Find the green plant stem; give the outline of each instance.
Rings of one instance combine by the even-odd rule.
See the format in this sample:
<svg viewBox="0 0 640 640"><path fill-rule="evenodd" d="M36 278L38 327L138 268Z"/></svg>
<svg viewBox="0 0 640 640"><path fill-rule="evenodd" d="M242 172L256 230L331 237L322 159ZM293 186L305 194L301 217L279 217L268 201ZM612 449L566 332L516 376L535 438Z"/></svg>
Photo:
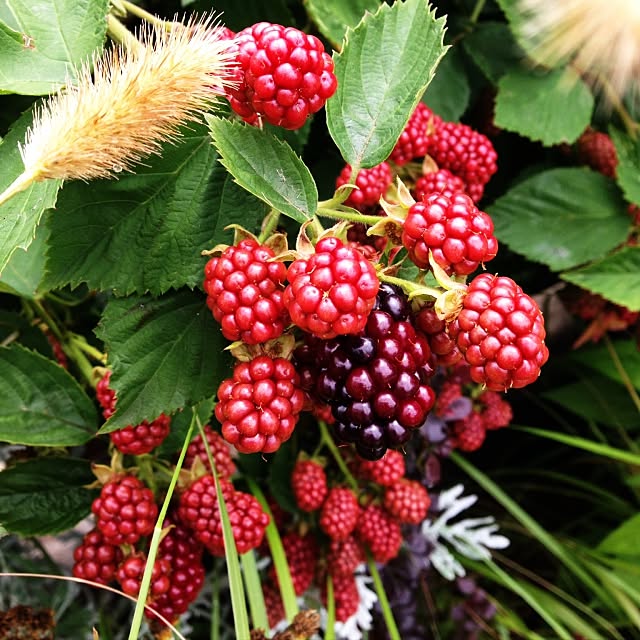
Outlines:
<svg viewBox="0 0 640 640"><path fill-rule="evenodd" d="M368 215L356 213L339 209L320 207L317 210L317 215L334 219L350 221L369 225L373 225L381 221L382 217L380 216Z"/></svg>
<svg viewBox="0 0 640 640"><path fill-rule="evenodd" d="M633 383L622 363L618 354L611 340L606 333L604 337L604 342L618 374L619 374L626 389L636 408L640 413L640 397L637 392Z"/></svg>
<svg viewBox="0 0 640 640"><path fill-rule="evenodd" d="M264 221L260 234L257 241L261 244L263 243L270 237L277 226L281 215L279 211L272 209L267 215Z"/></svg>
<svg viewBox="0 0 640 640"><path fill-rule="evenodd" d="M220 640L221 616L220 591L220 586L218 576L214 570L212 578L212 611L211 616L210 639L213 640Z"/></svg>
<svg viewBox="0 0 640 640"><path fill-rule="evenodd" d="M44 322L55 337L60 343L65 343L65 336L59 327L57 322L54 318L41 303L38 299L32 299L28 304L32 305L35 311L35 315L39 316Z"/></svg>
<svg viewBox="0 0 640 640"><path fill-rule="evenodd" d="M330 434L326 423L321 420L317 420L320 428L322 441L328 448L343 474L348 483L354 491L358 492L359 487L357 482L349 470L334 441Z"/></svg>
<svg viewBox="0 0 640 640"><path fill-rule="evenodd" d="M384 621L391 640L401 640L401 639L385 590L377 567L372 557L368 553L367 562L370 574L373 579L374 585L379 601Z"/></svg>
<svg viewBox="0 0 640 640"><path fill-rule="evenodd" d="M135 37L133 33L126 28L116 17L111 14L107 14L107 33L111 39L125 48L132 51L139 51L143 46L139 40Z"/></svg>
<svg viewBox="0 0 640 640"><path fill-rule="evenodd" d="M246 590L249 602L252 620L254 629L261 629L268 633L269 626L267 613L259 575L255 559L254 551L250 550L240 556L241 560Z"/></svg>
<svg viewBox="0 0 640 640"><path fill-rule="evenodd" d="M469 18L470 22L473 24L477 23L481 13L485 6L486 0L477 0L475 5Z"/></svg>
<svg viewBox="0 0 640 640"><path fill-rule="evenodd" d="M77 348L90 357L104 365L107 360L107 355L92 345L87 342L84 336L72 333L68 333L69 339Z"/></svg>
<svg viewBox="0 0 640 640"><path fill-rule="evenodd" d="M327 617L326 628L324 638L326 640L335 640L335 597L333 581L330 573L327 573Z"/></svg>
<svg viewBox="0 0 640 640"><path fill-rule="evenodd" d="M163 20L156 16L146 11L137 5L126 0L119 0L119 4L130 14L135 16L153 25L161 27L169 31L172 27L171 23Z"/></svg>
<svg viewBox="0 0 640 640"><path fill-rule="evenodd" d="M162 528L179 475L196 423L197 414L194 406L191 422L187 433L173 474L154 529L148 553L147 560L129 634L128 640L134 640L138 638L145 606L150 587L153 569L162 534Z"/></svg>
<svg viewBox="0 0 640 640"><path fill-rule="evenodd" d="M245 595L238 553L231 525L215 463L204 428L194 406L194 416L205 448L215 484L217 500L223 535L223 539L233 614L235 634L236 640L250 640L250 631L249 622L245 599Z"/></svg>
<svg viewBox="0 0 640 640"><path fill-rule="evenodd" d="M299 611L292 580L283 545L272 514L265 497L255 481L248 477L245 478L251 492L260 503L263 509L270 516L270 522L266 529L266 535L275 568L285 613L286 620L290 622Z"/></svg>
<svg viewBox="0 0 640 640"><path fill-rule="evenodd" d="M378 273L378 278L382 281L399 286L406 294L417 293L424 295L428 295L437 299L443 292L441 290L411 282L407 280L399 278L382 273Z"/></svg>

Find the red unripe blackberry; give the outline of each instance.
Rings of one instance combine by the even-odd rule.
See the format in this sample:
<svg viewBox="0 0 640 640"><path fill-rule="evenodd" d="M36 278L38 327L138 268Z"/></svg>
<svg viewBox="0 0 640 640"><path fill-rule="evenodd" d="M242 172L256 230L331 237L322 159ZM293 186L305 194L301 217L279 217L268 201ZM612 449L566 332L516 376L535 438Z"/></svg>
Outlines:
<svg viewBox="0 0 640 640"><path fill-rule="evenodd" d="M352 575L358 566L366 560L364 552L360 544L352 534L343 540L331 540L328 554L327 555L327 567L329 572L332 576L343 575Z"/></svg>
<svg viewBox="0 0 640 640"><path fill-rule="evenodd" d="M581 135L576 144L579 161L587 165L596 171L608 177L615 178L617 170L618 159L616 149L612 140L608 134L590 129L589 129Z"/></svg>
<svg viewBox="0 0 640 640"><path fill-rule="evenodd" d="M356 497L352 490L344 487L336 487L331 489L322 507L319 523L322 530L333 540L344 540L352 533L356 526L360 512L360 508Z"/></svg>
<svg viewBox="0 0 640 640"><path fill-rule="evenodd" d="M260 117L274 125L289 129L300 129L310 115L318 111L335 92L337 85L333 62L319 39L293 28L265 22L260 22L240 31L235 38L239 68L237 75L238 86L227 90L232 109L250 123L254 123Z"/></svg>
<svg viewBox="0 0 640 640"><path fill-rule="evenodd" d="M269 626L273 629L286 617L283 603L279 588L272 583L262 584L263 596L267 613Z"/></svg>
<svg viewBox="0 0 640 640"><path fill-rule="evenodd" d="M463 396L462 389L462 385L458 382L449 379L444 381L438 392L435 408L435 413L440 417L447 418L452 404L457 400Z"/></svg>
<svg viewBox="0 0 640 640"><path fill-rule="evenodd" d="M446 322L438 318L433 306L423 308L414 316L414 322L417 329L423 332L427 339L433 356L436 363L443 366L450 366L455 364L462 359L462 355L458 349L455 342L448 333Z"/></svg>
<svg viewBox="0 0 640 640"><path fill-rule="evenodd" d="M310 587L314 577L318 556L318 547L316 539L312 533L302 536L292 531L282 536L282 542L296 595L300 596ZM272 566L269 573L271 578L275 584L278 584L277 575L275 571L275 567Z"/></svg>
<svg viewBox="0 0 640 640"><path fill-rule="evenodd" d="M136 597L139 592L145 567L147 560L146 554L140 551L137 551L127 557L118 568L116 574L116 578L124 593ZM171 566L168 560L161 557L157 557L152 571L151 584L147 600L150 604L155 598L164 594L169 590L171 583Z"/></svg>
<svg viewBox="0 0 640 640"><path fill-rule="evenodd" d="M102 378L101 378L96 385L96 397L101 407L104 418L108 420L115 411L116 399L115 391L109 387L109 383L111 375L111 371L107 370Z"/></svg>
<svg viewBox="0 0 640 640"><path fill-rule="evenodd" d="M223 336L231 341L241 341L247 344L259 344L280 336L289 322L288 315L283 304L284 283L286 278L286 266L280 262L268 262L275 254L270 247L258 244L255 240L248 238L241 241L238 245L226 248L221 255L210 259L205 266L204 288L207 295L207 304L211 310L215 319L220 323Z"/></svg>
<svg viewBox="0 0 640 640"><path fill-rule="evenodd" d="M497 170L497 155L491 141L484 135L463 124L448 122L442 122L436 126L434 133L428 139L428 147L427 152L433 159L440 169L447 169L462 179L465 184L465 192L477 203L481 198L486 184Z"/></svg>
<svg viewBox="0 0 640 640"><path fill-rule="evenodd" d="M60 342L50 330L46 329L44 331L45 336L51 347L54 356L56 360L60 366L66 369L68 368L68 359L66 354Z"/></svg>
<svg viewBox="0 0 640 640"><path fill-rule="evenodd" d="M301 510L309 512L317 510L321 508L328 493L327 481L326 474L322 465L312 460L298 460L295 465L291 477L291 482L292 488L297 505Z"/></svg>
<svg viewBox="0 0 640 640"><path fill-rule="evenodd" d="M133 545L142 537L150 534L153 530L158 513L158 509L152 491L144 485L142 481L132 475L124 475L111 480L103 486L99 497L94 500L91 508L96 517L96 526L103 535L106 542L115 545L128 544Z"/></svg>
<svg viewBox="0 0 640 640"><path fill-rule="evenodd" d="M300 387L299 378L292 363L284 358L272 358L268 356L259 356L248 362L238 362L234 368L233 377L223 381L218 389L218 403L215 409L215 414L222 427L222 436L241 453L254 453L258 452L271 453L277 450L281 444L290 438L304 404L304 393Z"/></svg>
<svg viewBox="0 0 640 640"><path fill-rule="evenodd" d="M389 447L399 447L410 438L412 430L422 425L435 400L435 394L427 382L433 372L430 350L426 338L414 329L409 319L410 308L407 298L398 287L382 282L375 309L371 313L363 332L355 336L344 336L330 341L307 338L305 347L296 350L297 367L311 392L331 406L335 420L334 432L340 441L354 443L359 456L372 460L379 459Z"/></svg>
<svg viewBox="0 0 640 640"><path fill-rule="evenodd" d="M403 223L402 242L409 253L409 257L419 268L429 269L429 252L431 251L435 261L449 273L460 275L468 275L477 269L479 265L492 259L496 256L498 245L491 218L475 206L471 198L461 192L449 197L444 194L432 194L411 206Z"/></svg>
<svg viewBox="0 0 640 640"><path fill-rule="evenodd" d="M383 508L372 503L361 513L356 530L356 538L370 550L373 558L376 562L385 563L394 558L398 555L402 542L402 534L399 523Z"/></svg>
<svg viewBox="0 0 640 640"><path fill-rule="evenodd" d="M389 513L403 523L418 524L422 522L426 517L431 501L426 489L418 482L404 478L400 480L386 489L384 499L384 506Z"/></svg>
<svg viewBox="0 0 640 640"><path fill-rule="evenodd" d="M103 584L107 584L115 578L116 570L123 558L122 550L117 546L105 542L104 537L98 529L93 529L84 536L82 541L75 549L73 553L74 562L72 572L75 577Z"/></svg>
<svg viewBox="0 0 640 640"><path fill-rule="evenodd" d="M548 350L544 342L545 332L543 316L536 302L530 297L511 279L484 273L474 278L470 284L463 302L463 309L449 328L449 332L469 365L471 378L478 383L485 384L489 390L505 391L512 387L521 388L535 381L539 374L541 366L548 360Z"/></svg>
<svg viewBox="0 0 640 640"><path fill-rule="evenodd" d="M176 520L172 518L165 521L163 528L171 527L160 543L157 556L169 562L171 569L171 583L169 588L165 593L154 599L154 608L171 622L187 611L190 604L196 599L204 584L205 570L202 563L203 547L193 536L192 532Z"/></svg>
<svg viewBox="0 0 640 640"><path fill-rule="evenodd" d="M453 424L453 442L454 446L463 451L470 452L477 450L482 446L486 437L486 430L484 422L480 414L472 412L464 419L457 421Z"/></svg>
<svg viewBox="0 0 640 640"><path fill-rule="evenodd" d="M508 426L511 422L513 418L513 412L510 404L495 391L486 390L478 396L478 400L484 405L481 415L484 425L487 430L494 430Z"/></svg>
<svg viewBox="0 0 640 640"><path fill-rule="evenodd" d="M464 193L465 185L461 178L453 174L448 169L442 169L425 174L417 179L413 191L414 197L419 201L435 193L441 193L450 197L458 193Z"/></svg>
<svg viewBox="0 0 640 640"><path fill-rule="evenodd" d="M357 472L360 476L381 486L387 487L392 485L401 479L405 474L405 464L404 455L398 451L392 450L387 450L383 457L378 460L373 461L367 460L359 460L357 467Z"/></svg>
<svg viewBox="0 0 640 640"><path fill-rule="evenodd" d="M346 622L350 618L356 614L360 603L360 599L355 576L346 574L332 575L336 622Z"/></svg>
<svg viewBox="0 0 640 640"><path fill-rule="evenodd" d="M389 159L397 165L403 165L415 158L420 158L425 156L427 151L428 145L427 139L441 122L441 118L436 115L423 103L419 102L409 119L392 152Z"/></svg>
<svg viewBox="0 0 640 640"><path fill-rule="evenodd" d="M202 543L215 556L224 557L224 543L214 479L213 475L206 475L195 480L181 496L178 511L178 516L181 522L192 530L196 539ZM259 546L264 536L265 529L269 522L269 517L262 509L258 501L252 495L236 491L231 483L221 481L221 488L228 513L238 553L244 553Z"/></svg>
<svg viewBox="0 0 640 640"><path fill-rule="evenodd" d="M151 422L145 421L135 426L130 425L122 429L110 433L110 438L116 448L122 453L132 455L142 455L150 452L161 444L170 433L171 418L165 414L161 414L160 416Z"/></svg>
<svg viewBox="0 0 640 640"><path fill-rule="evenodd" d="M357 188L353 190L349 196L345 201L346 205L351 206L359 210L365 210L378 204L380 199L391 185L393 179L390 166L385 161L369 169L361 169L354 182L352 175L352 167L348 164L345 166L336 180L336 188L346 184L356 184Z"/></svg>
<svg viewBox="0 0 640 640"><path fill-rule="evenodd" d="M228 443L223 439L221 435L212 429L209 425L205 425L204 430L209 448L214 459L217 473L222 480L230 480L231 476L235 473L236 467L231 456L231 451ZM209 461L204 443L201 434L198 434L189 445L185 456L184 465L187 469L191 467L196 458L200 458L206 468L209 469Z"/></svg>
<svg viewBox="0 0 640 640"><path fill-rule="evenodd" d="M289 282L284 294L284 303L294 324L313 335L325 340L340 335L360 333L365 326L379 288L379 281L374 267L360 252L344 245L340 239L330 236L322 239L316 244L315 253L309 257L295 260L289 267L287 275Z"/></svg>

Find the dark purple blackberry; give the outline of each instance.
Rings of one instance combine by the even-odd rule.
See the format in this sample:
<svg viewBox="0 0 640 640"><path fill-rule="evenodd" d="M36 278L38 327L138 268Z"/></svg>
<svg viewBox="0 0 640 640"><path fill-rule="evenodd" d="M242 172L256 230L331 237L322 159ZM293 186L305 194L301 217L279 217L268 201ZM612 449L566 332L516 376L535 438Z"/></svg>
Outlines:
<svg viewBox="0 0 640 640"><path fill-rule="evenodd" d="M340 441L354 444L360 456L372 460L379 459L387 449L401 446L409 439L414 429L422 426L436 396L427 382L434 372L428 341L421 332L416 332L410 320L410 306L406 297L397 286L382 283L375 306L362 333L352 336L342 336L325 341L307 335L304 345L295 350L296 365L306 390L315 399L330 405L335 419L334 428L335 434Z"/></svg>

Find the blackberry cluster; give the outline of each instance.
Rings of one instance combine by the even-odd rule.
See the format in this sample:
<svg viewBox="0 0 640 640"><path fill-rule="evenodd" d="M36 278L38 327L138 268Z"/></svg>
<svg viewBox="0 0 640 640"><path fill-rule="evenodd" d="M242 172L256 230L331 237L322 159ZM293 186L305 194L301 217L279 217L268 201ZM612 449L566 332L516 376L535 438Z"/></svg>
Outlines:
<svg viewBox="0 0 640 640"><path fill-rule="evenodd" d="M435 395L428 382L434 371L430 349L426 338L415 330L410 319L410 308L407 298L397 286L382 282L374 307L363 331L355 335L323 340L308 336L304 345L296 350L297 369L300 373L303 388L310 394L331 405L336 437L343 442L354 443L358 454L365 459L374 460L381 458L387 449L401 446L410 438L412 430L422 425L435 400Z"/></svg>

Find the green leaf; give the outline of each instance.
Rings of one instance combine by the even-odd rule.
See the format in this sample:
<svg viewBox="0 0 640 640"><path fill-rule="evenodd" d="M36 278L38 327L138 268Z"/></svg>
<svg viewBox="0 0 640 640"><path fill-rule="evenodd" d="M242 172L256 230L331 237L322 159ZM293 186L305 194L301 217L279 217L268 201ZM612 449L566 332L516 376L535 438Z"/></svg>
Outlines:
<svg viewBox="0 0 640 640"><path fill-rule="evenodd" d="M360 22L366 11L375 12L380 5L380 0L350 0L346 2L342 0L305 0L305 6L308 13L320 31L336 49L340 48L345 32L348 27L354 28Z"/></svg>
<svg viewBox="0 0 640 640"><path fill-rule="evenodd" d="M271 207L301 223L313 216L317 210L318 196L316 185L307 167L286 142L281 141L267 132L254 127L216 117L206 116L215 145L220 155L222 163L233 176L238 184L265 202Z"/></svg>
<svg viewBox="0 0 640 640"><path fill-rule="evenodd" d="M252 198L240 198L226 189L227 173L219 163L205 126L193 124L178 145L167 145L161 157L152 158L149 165L140 167L136 174L125 174L117 180L101 180L87 184L78 182L67 185L62 191L54 214L47 221L51 231L45 282L50 288L59 288L69 283L74 287L85 281L91 288L104 290L113 289L120 295L152 293L161 294L172 288L195 287L201 283L205 260L200 253L227 237L223 228L232 221L241 221L249 228L255 224L257 211Z"/></svg>
<svg viewBox="0 0 640 640"><path fill-rule="evenodd" d="M540 72L529 69L520 68L511 70L499 79L495 110L495 124L503 129L514 132L535 141L540 141L547 146L564 142L570 143L575 141L589 124L594 104L593 96L588 88L575 72L560 70Z"/></svg>
<svg viewBox="0 0 640 640"><path fill-rule="evenodd" d="M509 71L519 67L524 56L524 53L515 40L508 26L504 23L492 22L483 22L476 25L474 29L468 36L464 37L461 43L467 53L492 84L496 84L501 77Z"/></svg>
<svg viewBox="0 0 640 640"><path fill-rule="evenodd" d="M605 344L594 345L582 347L571 354L571 359L581 365L585 365L621 384L623 381ZM640 390L640 352L634 339L612 341L612 347L616 352L620 361L633 385Z"/></svg>
<svg viewBox="0 0 640 640"><path fill-rule="evenodd" d="M26 251L21 249L14 252L0 276L0 290L26 298L32 299L41 293L40 284L44 276L45 252L47 247L48 231L44 224L39 224L36 230L35 238Z"/></svg>
<svg viewBox="0 0 640 640"><path fill-rule="evenodd" d="M443 41L445 18L436 19L426 0L407 0L391 5L383 4L375 14L368 14L355 29L348 29L342 53L334 57L338 85L336 93L327 103L327 123L331 135L346 161L354 167L373 167L388 157L415 107L434 76L436 66L446 51Z"/></svg>
<svg viewBox="0 0 640 640"><path fill-rule="evenodd" d="M3 205L0 205L0 273L2 273L10 258L17 249L27 249L33 240L38 224L45 209L54 206L61 181L51 180L34 183L24 191L14 196ZM18 119L0 145L0 194L24 171L18 145L24 141L26 132L32 121L32 111L27 111Z"/></svg>
<svg viewBox="0 0 640 640"><path fill-rule="evenodd" d="M188 291L181 291L155 299L150 297L112 299L108 304L97 332L104 342L113 372L110 384L117 394L117 411L100 430L102 434L148 419L153 419L161 413L170 413L209 397L214 393L218 383L228 373L229 357L223 350L226 344L202 296Z"/></svg>
<svg viewBox="0 0 640 640"><path fill-rule="evenodd" d="M0 473L0 521L9 532L25 536L34 536L55 534L69 529L89 513L92 501L97 496L95 491L87 490L85 486L95 480L88 461L71 458L42 457L23 462Z"/></svg>
<svg viewBox="0 0 640 640"><path fill-rule="evenodd" d="M440 63L437 72L421 100L430 107L432 111L447 121L458 121L468 106L471 92L464 63L464 56L459 47L450 48Z"/></svg>
<svg viewBox="0 0 640 640"><path fill-rule="evenodd" d="M632 203L640 205L640 140L631 138L628 134L612 126L610 126L609 132L616 148L618 160L618 164L616 172L617 177L617 181L627 199Z"/></svg>
<svg viewBox="0 0 640 640"><path fill-rule="evenodd" d="M543 395L587 420L592 420L607 426L627 428L638 428L638 411L623 386L607 378L595 375L590 375L579 382L567 384L544 392Z"/></svg>
<svg viewBox="0 0 640 640"><path fill-rule="evenodd" d="M601 257L626 240L629 229L629 219L624 210L624 203L615 184L604 176L583 168L558 168L539 173L519 183L487 209L494 222L498 239L510 248L532 260L546 264L553 270L567 269Z"/></svg>
<svg viewBox="0 0 640 640"><path fill-rule="evenodd" d="M611 301L632 311L640 311L640 247L634 246L627 246L599 261L580 268L560 275L563 279L602 296Z"/></svg>
<svg viewBox="0 0 640 640"><path fill-rule="evenodd" d="M83 444L95 435L98 422L95 406L76 381L66 370L48 358L17 345L0 350L0 441L35 446L70 446Z"/></svg>
<svg viewBox="0 0 640 640"><path fill-rule="evenodd" d="M108 0L0 0L0 91L32 95L50 94L64 85L68 79L75 77L75 67L86 60L103 46L107 26L106 17L109 5Z"/></svg>
<svg viewBox="0 0 640 640"><path fill-rule="evenodd" d="M599 551L629 558L635 557L636 559L640 559L640 549L638 545L638 540L640 540L640 514L636 514L624 522L617 528L607 535L600 543L597 548Z"/></svg>

